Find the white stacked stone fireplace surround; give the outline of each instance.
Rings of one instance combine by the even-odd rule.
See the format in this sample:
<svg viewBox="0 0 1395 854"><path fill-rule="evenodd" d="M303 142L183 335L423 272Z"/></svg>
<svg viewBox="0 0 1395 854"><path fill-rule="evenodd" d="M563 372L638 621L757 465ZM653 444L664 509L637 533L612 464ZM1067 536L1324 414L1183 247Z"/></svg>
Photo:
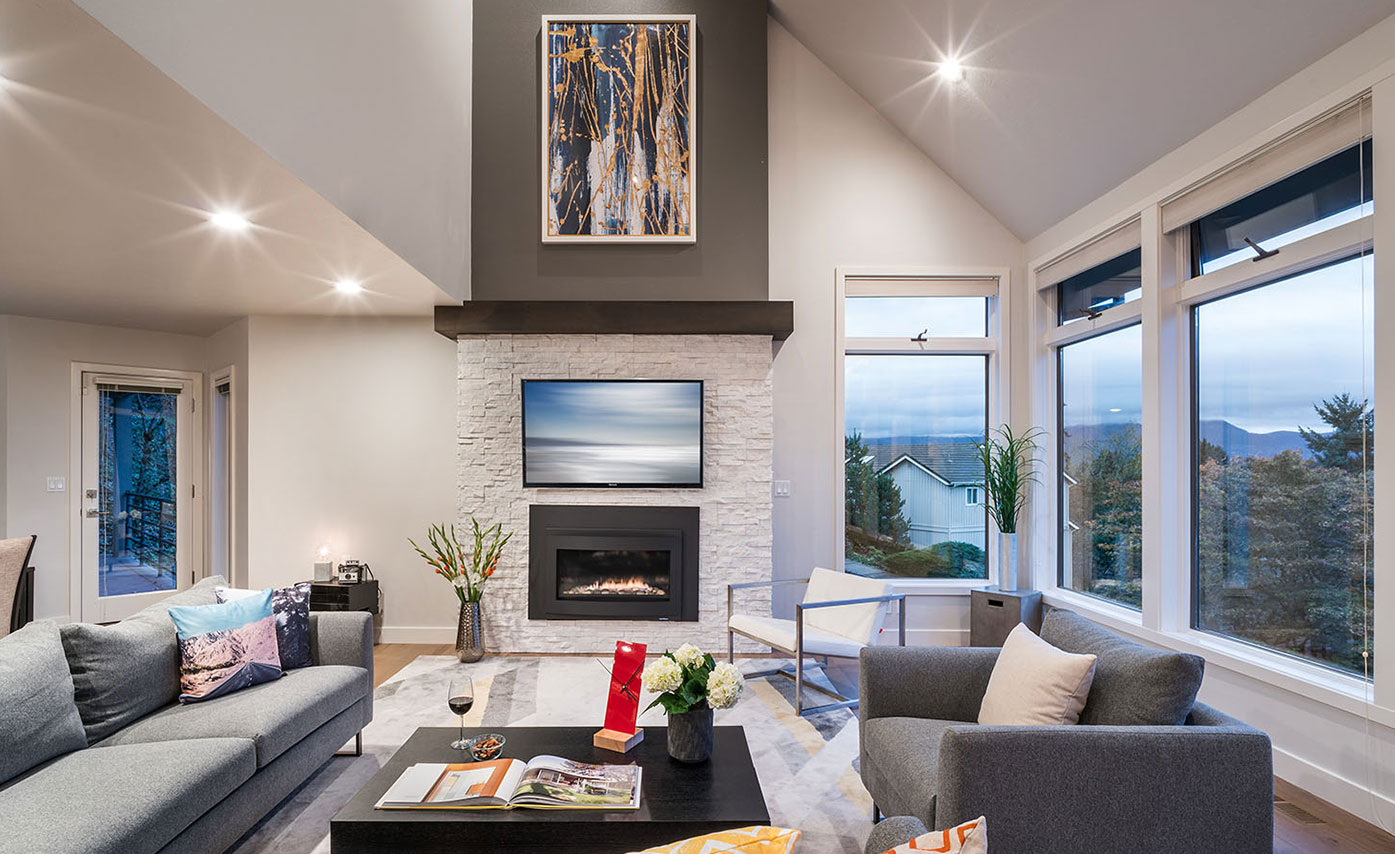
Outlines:
<svg viewBox="0 0 1395 854"><path fill-rule="evenodd" d="M771 579L772 341L768 335L549 335L489 334L458 337L458 508L460 519L467 527L472 514L484 524L499 522L515 533L485 595L486 649L495 653L611 653L617 639L646 643L656 652L691 641L715 653L724 652L727 584ZM524 488L522 484L521 381L525 379L699 379L704 381L704 487L700 489L580 489ZM699 622L580 620L529 620L528 615L528 508L534 504L699 506L700 510ZM768 615L770 598L767 587L738 593L738 609Z"/></svg>

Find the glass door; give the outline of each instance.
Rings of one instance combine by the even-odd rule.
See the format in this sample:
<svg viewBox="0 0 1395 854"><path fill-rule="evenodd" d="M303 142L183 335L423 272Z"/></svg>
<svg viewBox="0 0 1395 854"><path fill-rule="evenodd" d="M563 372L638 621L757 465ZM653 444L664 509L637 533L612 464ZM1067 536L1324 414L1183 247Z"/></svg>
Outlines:
<svg viewBox="0 0 1395 854"><path fill-rule="evenodd" d="M194 402L192 392L197 375L158 376L82 373L82 620L93 622L117 621L177 590L188 587L193 579L193 504L197 497L190 452L194 431Z"/></svg>

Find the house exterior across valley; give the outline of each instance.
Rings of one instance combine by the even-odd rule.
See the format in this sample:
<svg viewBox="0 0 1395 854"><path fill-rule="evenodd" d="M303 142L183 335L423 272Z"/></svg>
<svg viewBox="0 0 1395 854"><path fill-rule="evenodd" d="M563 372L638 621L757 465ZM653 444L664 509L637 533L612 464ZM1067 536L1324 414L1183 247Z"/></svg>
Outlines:
<svg viewBox="0 0 1395 854"><path fill-rule="evenodd" d="M934 444L899 444L872 448L877 474L889 474L898 488L905 503L902 516L908 521L908 536L913 546L921 548L948 541L967 542L981 549L986 548L985 515L983 504L982 469L971 443L938 443Z"/></svg>

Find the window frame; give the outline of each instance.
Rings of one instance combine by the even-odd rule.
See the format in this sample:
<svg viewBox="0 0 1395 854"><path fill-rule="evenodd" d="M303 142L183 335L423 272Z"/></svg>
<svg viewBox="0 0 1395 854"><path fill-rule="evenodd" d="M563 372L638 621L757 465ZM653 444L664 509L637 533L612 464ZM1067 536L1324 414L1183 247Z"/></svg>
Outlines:
<svg viewBox="0 0 1395 854"><path fill-rule="evenodd" d="M1063 399L1064 394L1063 349L1069 346L1142 325L1141 316L1137 322L1114 326L1059 342L1052 347L1055 410L1051 433L1052 438L1051 447L1053 468L1055 476L1051 483L1053 494L1049 500L1056 506L1056 518L1059 523L1054 529L1055 551L1055 561L1054 584L1056 588L1121 610L1126 613L1135 614L1140 613L1142 606L1136 609L1102 596L1073 589L1063 583L1068 556L1064 552L1065 518L1061 502L1061 481L1064 476L1065 441ZM1059 291L1053 286L1053 301L1059 297ZM1144 380L1140 372L1140 386ZM1113 308L1122 308L1127 303Z"/></svg>
<svg viewBox="0 0 1395 854"><path fill-rule="evenodd" d="M987 358L986 414L989 427L1008 421L1010 390L1011 269L1003 267L882 267L842 266L835 268L834 309L834 414L830 450L835 490L832 511L833 548L830 565L842 571L845 551L845 475L843 461L846 428L845 357L851 355L977 355ZM931 337L921 341L893 338L846 338L845 333L845 301L848 296L908 296L931 297L984 296L987 300L988 321L986 337ZM972 589L998 583L1000 554L992 523L985 517L987 578L972 579L889 578L892 589L967 596ZM1018 548L1019 567L1026 551Z"/></svg>
<svg viewBox="0 0 1395 854"><path fill-rule="evenodd" d="M1395 727L1395 622L1388 609L1376 608L1372 649L1375 656L1374 684L1322 664L1193 628L1192 415L1192 307L1357 254L1381 251L1395 257L1395 216L1370 214L1286 245L1273 257L1192 276L1190 227L1164 231L1164 206L1184 191L1214 177L1316 117L1363 98L1387 108L1366 111L1365 135L1395 137L1395 81L1372 88L1370 81L1355 81L1166 187L1062 247L1028 259L1029 392L1034 423L1048 426L1056 443L1056 345L1129 323L1127 309L1136 304L1143 325L1144 572L1142 613L1058 586L1056 490L1036 490L1031 500L1030 552L1041 558L1032 579L1048 604L1073 609L1107 626L1160 646L1201 655L1211 664L1317 701ZM1051 281L1044 281L1037 272L1119 228L1129 217L1141 222L1143 299L1108 310L1083 330L1057 328ZM1381 456L1374 463L1377 496L1372 522L1376 537L1395 530L1395 461ZM1373 553L1375 588L1395 598L1395 547ZM1377 372L1371 383L1373 399L1395 399L1395 371ZM1395 301L1376 299L1376 330L1395 328ZM1373 195L1395 197L1395 170L1376 171ZM1378 294L1395 286L1394 266L1377 266L1373 286ZM1395 443L1395 422L1377 420L1375 442ZM1043 468L1043 483L1058 483L1054 453ZM1376 335L1374 362L1390 362L1388 346Z"/></svg>

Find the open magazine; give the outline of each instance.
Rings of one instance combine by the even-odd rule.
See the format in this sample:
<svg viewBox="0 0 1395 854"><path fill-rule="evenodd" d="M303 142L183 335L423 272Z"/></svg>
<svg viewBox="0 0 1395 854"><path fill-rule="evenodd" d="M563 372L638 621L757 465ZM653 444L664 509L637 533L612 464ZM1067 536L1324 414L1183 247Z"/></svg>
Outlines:
<svg viewBox="0 0 1395 854"><path fill-rule="evenodd" d="M637 809L639 804L641 769L636 765L600 765L579 763L556 756L540 755L525 763L513 758L474 763L417 763L408 768L375 805L377 809L506 809L519 807L542 808Z"/></svg>

